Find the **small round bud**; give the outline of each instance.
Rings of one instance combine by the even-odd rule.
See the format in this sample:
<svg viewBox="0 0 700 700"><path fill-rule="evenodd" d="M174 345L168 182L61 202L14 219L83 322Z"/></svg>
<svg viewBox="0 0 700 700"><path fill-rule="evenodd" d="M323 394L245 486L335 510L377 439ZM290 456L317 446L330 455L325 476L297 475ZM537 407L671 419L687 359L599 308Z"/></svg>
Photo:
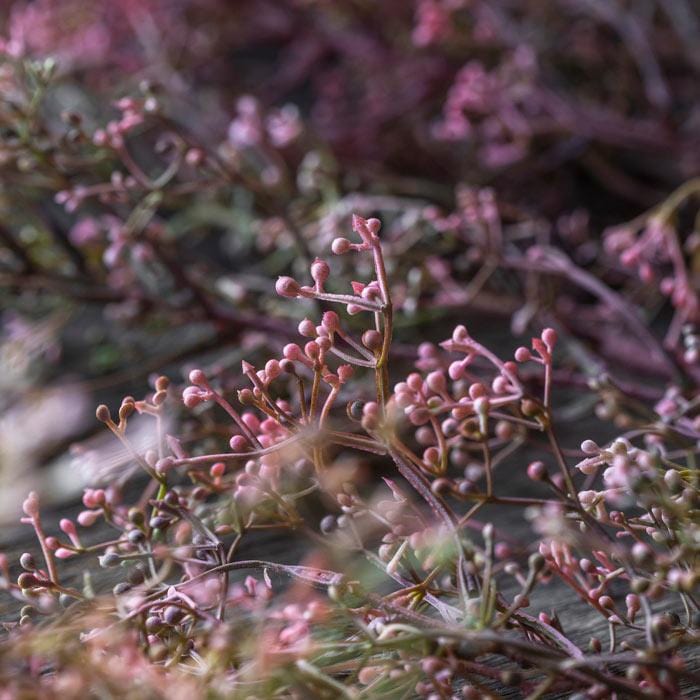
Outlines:
<svg viewBox="0 0 700 700"><path fill-rule="evenodd" d="M27 497L24 501L22 507L24 513L28 516L33 518L39 516L39 500L38 496L35 491L31 491Z"/></svg>
<svg viewBox="0 0 700 700"><path fill-rule="evenodd" d="M243 405L253 405L255 402L255 398L252 390L248 388L243 389L238 391L238 398L239 402Z"/></svg>
<svg viewBox="0 0 700 700"><path fill-rule="evenodd" d="M542 570L546 564L544 556L537 552L532 554L531 554L528 560L528 565L531 570L538 572Z"/></svg>
<svg viewBox="0 0 700 700"><path fill-rule="evenodd" d="M521 362L526 362L533 358L532 357L531 353L528 348L524 347L519 347L515 352L514 358L515 356L516 361Z"/></svg>
<svg viewBox="0 0 700 700"><path fill-rule="evenodd" d="M102 404L97 407L96 412L96 416L97 420L103 423L108 423L111 419L111 415L109 409L106 405Z"/></svg>
<svg viewBox="0 0 700 700"><path fill-rule="evenodd" d="M299 334L305 337L311 338L315 338L317 334L315 325L310 319L306 318L300 322L298 326L298 330Z"/></svg>
<svg viewBox="0 0 700 700"><path fill-rule="evenodd" d="M205 386L207 383L206 377L204 373L201 369L193 369L189 374L188 378L190 383L195 386Z"/></svg>
<svg viewBox="0 0 700 700"><path fill-rule="evenodd" d="M26 552L21 555L20 560L20 565L27 571L32 571L36 570L36 564L33 555L30 553Z"/></svg>
<svg viewBox="0 0 700 700"><path fill-rule="evenodd" d="M329 333L333 333L339 328L340 322L339 317L337 313L333 311L327 311L323 314L322 321L322 325Z"/></svg>
<svg viewBox="0 0 700 700"><path fill-rule="evenodd" d="M365 347L374 352L378 351L382 346L383 339L381 333L375 330L368 330L363 333L362 338L362 342Z"/></svg>
<svg viewBox="0 0 700 700"><path fill-rule="evenodd" d="M326 262L318 258L316 258L312 264L310 270L312 278L319 288L321 288L328 278L330 274L330 267Z"/></svg>
<svg viewBox="0 0 700 700"><path fill-rule="evenodd" d="M299 297L301 290L300 285L293 278L286 276L280 276L277 281L275 287L277 294L284 297L292 298Z"/></svg>
<svg viewBox="0 0 700 700"><path fill-rule="evenodd" d="M548 474L546 466L543 461L536 461L529 464L527 470L527 474L530 479L534 481L542 481L546 479Z"/></svg>
<svg viewBox="0 0 700 700"><path fill-rule="evenodd" d="M426 379L426 383L429 389L435 393L440 394L445 392L447 388L447 381L442 371L434 371L429 373Z"/></svg>
<svg viewBox="0 0 700 700"><path fill-rule="evenodd" d="M584 454L591 455L597 454L600 450L599 446L592 440L588 439L581 442L581 449Z"/></svg>
<svg viewBox="0 0 700 700"><path fill-rule="evenodd" d="M119 565L121 558L116 552L108 552L98 558L99 563L101 567L105 568L109 568L114 567Z"/></svg>
<svg viewBox="0 0 700 700"><path fill-rule="evenodd" d="M17 580L17 583L21 590L28 590L37 587L42 584L34 574L25 572L25 573L20 574Z"/></svg>
<svg viewBox="0 0 700 700"><path fill-rule="evenodd" d="M547 328L542 331L541 337L547 348L551 353L557 341L558 336L555 330L551 328Z"/></svg>
<svg viewBox="0 0 700 700"><path fill-rule="evenodd" d="M347 238L338 237L333 240L331 247L333 253L337 255L341 255L347 253L351 248L351 243Z"/></svg>

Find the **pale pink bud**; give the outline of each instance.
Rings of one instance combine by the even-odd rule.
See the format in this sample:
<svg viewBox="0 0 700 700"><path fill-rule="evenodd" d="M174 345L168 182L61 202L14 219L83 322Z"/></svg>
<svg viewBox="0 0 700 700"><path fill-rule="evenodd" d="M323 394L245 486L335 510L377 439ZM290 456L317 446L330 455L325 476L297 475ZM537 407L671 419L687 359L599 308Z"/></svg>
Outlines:
<svg viewBox="0 0 700 700"><path fill-rule="evenodd" d="M551 353L557 341L558 336L555 330L551 328L547 328L542 331L541 337L547 348Z"/></svg>
<svg viewBox="0 0 700 700"><path fill-rule="evenodd" d="M185 389L182 396L184 404L189 408L193 408L200 404L203 400L200 390L196 387L190 386Z"/></svg>
<svg viewBox="0 0 700 700"><path fill-rule="evenodd" d="M246 450L248 446L248 440L244 436L240 435L235 435L230 439L229 444L231 448L234 452L241 452Z"/></svg>
<svg viewBox="0 0 700 700"><path fill-rule="evenodd" d="M450 364L448 370L448 374L450 378L454 381L458 380L463 376L465 368L463 361L455 361Z"/></svg>
<svg viewBox="0 0 700 700"><path fill-rule="evenodd" d="M430 420L430 413L427 408L417 407L410 411L410 407L406 409L406 412L410 421L413 425L418 426L422 425L426 423Z"/></svg>
<svg viewBox="0 0 700 700"><path fill-rule="evenodd" d="M337 372L340 382L343 383L347 382L352 376L354 372L352 365L344 364L339 366Z"/></svg>
<svg viewBox="0 0 700 700"><path fill-rule="evenodd" d="M458 325L454 330L452 335L452 339L454 342L461 343L468 339L469 337L468 331L464 325Z"/></svg>
<svg viewBox="0 0 700 700"><path fill-rule="evenodd" d="M440 371L435 371L428 374L426 382L430 390L438 394L444 393L447 388L447 383L444 374Z"/></svg>
<svg viewBox="0 0 700 700"><path fill-rule="evenodd" d="M311 341L304 346L304 351L307 357L312 360L315 360L319 358L321 350L318 343Z"/></svg>
<svg viewBox="0 0 700 700"><path fill-rule="evenodd" d="M189 374L189 381L192 385L199 386L205 386L207 383L206 377L204 373L201 369L193 369Z"/></svg>
<svg viewBox="0 0 700 700"><path fill-rule="evenodd" d="M364 332L361 339L364 346L370 350L375 351L379 350L382 346L383 338L381 333L375 330L371 329Z"/></svg>
<svg viewBox="0 0 700 700"><path fill-rule="evenodd" d="M635 594L628 594L625 599L627 610L627 615L633 622L636 614L640 609L641 603L639 596Z"/></svg>
<svg viewBox="0 0 700 700"><path fill-rule="evenodd" d="M351 243L347 238L338 237L333 240L331 246L332 252L337 255L341 255L347 253L351 248Z"/></svg>
<svg viewBox="0 0 700 700"><path fill-rule="evenodd" d="M55 556L60 559L67 559L73 556L75 556L76 552L62 547L59 547L55 552Z"/></svg>
<svg viewBox="0 0 700 700"><path fill-rule="evenodd" d="M99 519L100 515L100 511L94 510L86 510L79 513L77 517L77 520L80 525L84 527L91 527Z"/></svg>
<svg viewBox="0 0 700 700"><path fill-rule="evenodd" d="M318 288L321 289L328 278L330 273L329 265L324 261L318 258L316 258L311 266L311 275Z"/></svg>
<svg viewBox="0 0 700 700"><path fill-rule="evenodd" d="M599 453L600 449L599 446L592 440L588 439L581 442L581 449L584 454L593 455Z"/></svg>
<svg viewBox="0 0 700 700"><path fill-rule="evenodd" d="M526 362L528 361L533 357L527 347L522 346L517 349L514 356L518 362Z"/></svg>
<svg viewBox="0 0 700 700"><path fill-rule="evenodd" d="M433 465L438 465L440 458L440 453L438 449L432 446L424 450L423 457L424 461L428 464Z"/></svg>
<svg viewBox="0 0 700 700"><path fill-rule="evenodd" d="M280 364L278 360L274 359L267 360L265 367L265 373L269 381L276 378L280 375L281 371Z"/></svg>
<svg viewBox="0 0 700 700"><path fill-rule="evenodd" d="M337 313L333 311L326 311L323 315L322 320L322 324L325 329L330 333L334 332L338 329L339 325L339 317Z"/></svg>
<svg viewBox="0 0 700 700"><path fill-rule="evenodd" d="M299 334L305 337L314 338L316 337L316 328L313 322L310 319L306 318L300 322L298 326L298 330Z"/></svg>
<svg viewBox="0 0 700 700"><path fill-rule="evenodd" d="M412 391L417 392L422 390L423 386L423 379L420 374L416 373L411 373L407 378L406 382L408 386Z"/></svg>
<svg viewBox="0 0 700 700"><path fill-rule="evenodd" d="M472 383L469 388L469 397L473 400L486 396L487 393L484 385L478 382Z"/></svg>
<svg viewBox="0 0 700 700"><path fill-rule="evenodd" d="M529 464L527 470L527 474L530 479L534 481L540 481L544 480L547 476L547 469L545 465L542 461L536 461Z"/></svg>
<svg viewBox="0 0 700 700"><path fill-rule="evenodd" d="M77 536L77 531L74 523L70 520L66 518L60 519L59 525L60 529L67 535L70 537L74 537Z"/></svg>
<svg viewBox="0 0 700 700"><path fill-rule="evenodd" d="M593 490L586 490L578 493L579 500L583 506L590 506L594 503L598 496L597 492Z"/></svg>
<svg viewBox="0 0 700 700"><path fill-rule="evenodd" d="M296 360L300 359L302 353L300 348L297 344L291 343L284 346L283 351L283 355L285 359L292 360Z"/></svg>
<svg viewBox="0 0 700 700"><path fill-rule="evenodd" d="M35 491L31 491L23 503L22 508L25 514L30 517L34 518L38 516L40 507L38 495Z"/></svg>
<svg viewBox="0 0 700 700"><path fill-rule="evenodd" d="M280 276L277 281L275 287L277 294L284 297L294 298L299 296L301 292L300 285L293 278L286 276Z"/></svg>

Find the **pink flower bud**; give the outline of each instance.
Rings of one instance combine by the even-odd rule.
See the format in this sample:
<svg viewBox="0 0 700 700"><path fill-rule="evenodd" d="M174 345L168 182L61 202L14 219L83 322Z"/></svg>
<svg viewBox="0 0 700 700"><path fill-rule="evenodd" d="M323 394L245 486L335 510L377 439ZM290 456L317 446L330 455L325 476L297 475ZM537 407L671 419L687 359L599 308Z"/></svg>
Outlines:
<svg viewBox="0 0 700 700"><path fill-rule="evenodd" d="M171 469L175 466L175 460L171 457L163 457L162 459L158 459L153 467L159 474L165 474Z"/></svg>
<svg viewBox="0 0 700 700"><path fill-rule="evenodd" d="M417 392L422 390L423 386L423 379L420 374L416 373L411 373L407 378L406 382L408 386L412 391Z"/></svg>
<svg viewBox="0 0 700 700"><path fill-rule="evenodd" d="M557 341L558 336L555 330L551 328L547 328L542 331L541 337L547 348L551 353Z"/></svg>
<svg viewBox="0 0 700 700"><path fill-rule="evenodd" d="M581 442L581 449L584 454L591 455L598 454L600 450L599 446L592 440L588 439Z"/></svg>
<svg viewBox="0 0 700 700"><path fill-rule="evenodd" d="M614 608L614 601L610 596L604 595L599 598L598 602L603 608L612 609Z"/></svg>
<svg viewBox="0 0 700 700"><path fill-rule="evenodd" d="M200 390L196 387L190 386L185 389L182 396L183 402L190 409L195 407L200 404L203 400L202 394Z"/></svg>
<svg viewBox="0 0 700 700"><path fill-rule="evenodd" d="M323 315L322 320L322 324L325 329L330 333L334 332L338 329L339 325L339 318L337 313L333 311L326 311Z"/></svg>
<svg viewBox="0 0 700 700"><path fill-rule="evenodd" d="M199 386L206 386L207 382L206 377L204 373L201 369L193 369L189 374L189 381L192 385Z"/></svg>
<svg viewBox="0 0 700 700"><path fill-rule="evenodd" d="M214 478L222 477L225 472L226 467L225 463L221 462L217 462L211 466L210 471L210 475Z"/></svg>
<svg viewBox="0 0 700 700"><path fill-rule="evenodd" d="M475 400L482 397L485 397L487 393L485 386L477 381L469 386L469 395L472 400Z"/></svg>
<svg viewBox="0 0 700 700"><path fill-rule="evenodd" d="M304 351L307 357L313 361L318 359L320 355L321 350L317 342L311 341L304 346Z"/></svg>
<svg viewBox="0 0 700 700"><path fill-rule="evenodd" d="M294 298L299 296L301 292L300 285L293 278L286 276L280 276L277 281L275 287L277 294L284 297Z"/></svg>
<svg viewBox="0 0 700 700"><path fill-rule="evenodd" d="M351 248L351 243L347 238L338 237L333 240L331 246L332 252L337 255L341 255L347 253Z"/></svg>
<svg viewBox="0 0 700 700"><path fill-rule="evenodd" d="M265 373L269 381L277 378L281 374L281 370L279 361L275 359L271 359L266 362L265 368Z"/></svg>
<svg viewBox="0 0 700 700"><path fill-rule="evenodd" d="M458 380L464 375L465 365L463 361L455 361L450 364L448 370L448 374L450 378L454 381Z"/></svg>
<svg viewBox="0 0 700 700"><path fill-rule="evenodd" d="M99 518L101 514L100 511L94 510L86 510L79 513L77 517L78 523L83 527L91 527Z"/></svg>
<svg viewBox="0 0 700 700"><path fill-rule="evenodd" d="M426 423L430 420L430 412L425 408L421 407L413 408L413 410L409 406L406 410L407 415L411 423L416 426L424 425Z"/></svg>
<svg viewBox="0 0 700 700"><path fill-rule="evenodd" d="M319 290L322 288L329 276L330 272L329 265L324 261L318 258L316 258L311 266L311 275Z"/></svg>
<svg viewBox="0 0 700 700"><path fill-rule="evenodd" d="M532 359L532 356L527 347L521 346L516 350L514 355L515 359L519 362L526 362Z"/></svg>
<svg viewBox="0 0 700 700"><path fill-rule="evenodd" d="M300 322L298 326L298 330L299 334L305 337L312 338L316 338L316 328L313 322L307 318L306 318Z"/></svg>
<svg viewBox="0 0 700 700"><path fill-rule="evenodd" d="M544 480L547 476L547 469L545 465L542 461L536 461L529 464L527 470L527 474L530 479L534 481L540 481Z"/></svg>
<svg viewBox="0 0 700 700"><path fill-rule="evenodd" d="M246 450L248 446L248 440L244 436L240 435L235 435L230 439L229 444L231 448L234 452L242 452Z"/></svg>
<svg viewBox="0 0 700 700"><path fill-rule="evenodd" d="M62 547L59 547L55 552L55 556L60 559L67 559L73 556L75 556L76 552Z"/></svg>
<svg viewBox="0 0 700 700"><path fill-rule="evenodd" d="M363 333L361 340L364 346L372 351L377 351L381 348L382 344L383 338L381 333L375 330L368 330Z"/></svg>
<svg viewBox="0 0 700 700"><path fill-rule="evenodd" d="M36 518L39 514L40 505L38 496L36 492L32 491L23 502L22 509L26 515L32 518Z"/></svg>
<svg viewBox="0 0 700 700"><path fill-rule="evenodd" d="M462 343L468 339L469 337L468 331L464 325L458 325L454 330L452 336L452 340L457 343Z"/></svg>
<svg viewBox="0 0 700 700"><path fill-rule="evenodd" d="M438 465L440 458L440 453L438 449L432 446L423 451L423 458L426 463L432 465Z"/></svg>
<svg viewBox="0 0 700 700"><path fill-rule="evenodd" d="M381 227L381 221L376 218L367 219L365 223L370 232L374 235L377 235Z"/></svg>
<svg viewBox="0 0 700 700"><path fill-rule="evenodd" d="M438 394L444 393L447 388L447 383L443 372L439 371L435 371L428 374L426 382L430 390Z"/></svg>
<svg viewBox="0 0 700 700"><path fill-rule="evenodd" d="M283 356L288 360L299 360L302 354L300 347L297 344L291 343L284 346L283 351Z"/></svg>
<svg viewBox="0 0 700 700"><path fill-rule="evenodd" d="M59 525L60 529L67 535L71 537L77 536L77 531L74 523L70 520L66 518L60 519Z"/></svg>
<svg viewBox="0 0 700 700"><path fill-rule="evenodd" d="M587 490L579 492L579 500L583 506L587 507L592 505L596 500L598 496L597 492L593 490Z"/></svg>
<svg viewBox="0 0 700 700"><path fill-rule="evenodd" d="M340 382L343 383L347 382L352 376L354 372L352 365L344 364L339 366L337 372Z"/></svg>

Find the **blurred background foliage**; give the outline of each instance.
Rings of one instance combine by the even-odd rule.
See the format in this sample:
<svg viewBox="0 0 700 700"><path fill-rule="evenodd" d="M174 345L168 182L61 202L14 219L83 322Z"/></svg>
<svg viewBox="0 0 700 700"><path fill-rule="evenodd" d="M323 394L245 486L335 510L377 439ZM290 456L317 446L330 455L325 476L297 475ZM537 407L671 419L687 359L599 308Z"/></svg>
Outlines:
<svg viewBox="0 0 700 700"><path fill-rule="evenodd" d="M644 377L636 391L661 396L664 385L697 376L696 324L700 245L692 200L698 185L666 199L700 170L700 13L689 0L341 0L94 0L6 1L0 10L0 412L3 513L38 479L59 500L78 489L67 447L96 431L91 406L136 392L158 371L180 377L196 361L235 386L235 365L258 347L273 352L295 334L296 321L270 294L275 274L304 274L314 256L347 229L351 212L383 219L398 304L396 363L412 359L415 345L444 324L475 323L502 344L510 329L518 337L546 322L569 338L569 359L559 378L575 387L604 372ZM370 273L334 259L332 275L353 278ZM675 257L652 227L667 226Z"/></svg>

